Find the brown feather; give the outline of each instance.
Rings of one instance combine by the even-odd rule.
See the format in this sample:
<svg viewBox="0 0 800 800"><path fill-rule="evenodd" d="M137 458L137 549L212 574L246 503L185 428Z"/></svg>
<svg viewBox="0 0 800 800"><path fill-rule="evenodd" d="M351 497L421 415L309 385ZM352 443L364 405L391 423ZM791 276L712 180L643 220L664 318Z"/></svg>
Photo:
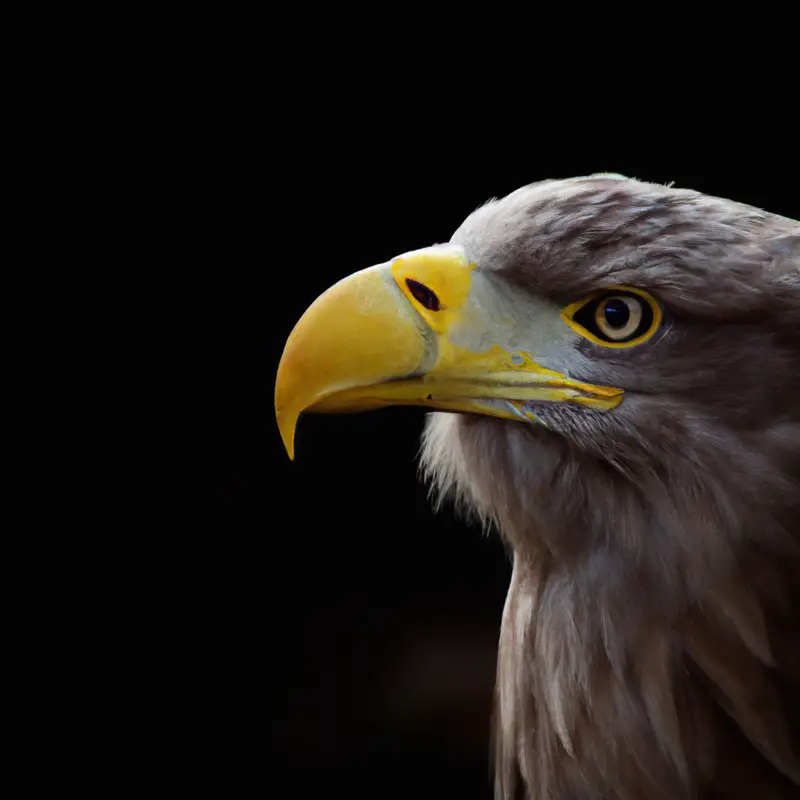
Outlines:
<svg viewBox="0 0 800 800"><path fill-rule="evenodd" d="M546 428L481 417L431 414L423 445L423 466L442 496L452 495L498 529L514 552L514 571L503 618L499 652L495 740L497 798L511 798L522 792L534 800L800 798L800 224L720 198L608 176L538 183L477 210L453 236L477 264L518 287L565 303L606 285L631 284L653 291L671 312L664 335L645 347L609 351L585 341L573 378L626 388L626 401L610 415L572 407L543 406L536 410Z"/></svg>

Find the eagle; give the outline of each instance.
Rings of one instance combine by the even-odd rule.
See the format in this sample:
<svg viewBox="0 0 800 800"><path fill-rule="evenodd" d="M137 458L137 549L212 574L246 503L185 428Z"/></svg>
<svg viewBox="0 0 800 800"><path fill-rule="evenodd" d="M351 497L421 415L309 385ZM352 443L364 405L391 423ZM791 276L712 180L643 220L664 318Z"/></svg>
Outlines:
<svg viewBox="0 0 800 800"><path fill-rule="evenodd" d="M300 318L286 342L274 385L277 423L290 459L300 413L350 413L399 404L428 407L420 454L421 469L439 500L449 497L502 536L514 558L500 630L493 729L495 797L499 800L709 800L713 798L800 798L800 222L728 199L608 173L536 182L478 207L446 243L411 251L346 277L324 292Z"/></svg>

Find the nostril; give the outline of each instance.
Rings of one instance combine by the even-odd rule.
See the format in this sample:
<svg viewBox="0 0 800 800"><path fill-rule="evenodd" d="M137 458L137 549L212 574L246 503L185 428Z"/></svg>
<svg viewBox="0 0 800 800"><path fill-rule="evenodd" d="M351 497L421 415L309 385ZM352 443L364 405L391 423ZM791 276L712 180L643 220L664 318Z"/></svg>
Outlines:
<svg viewBox="0 0 800 800"><path fill-rule="evenodd" d="M438 311L442 308L439 299L435 292L423 284L412 279L406 279L406 284L413 297L422 305L427 309L433 311Z"/></svg>

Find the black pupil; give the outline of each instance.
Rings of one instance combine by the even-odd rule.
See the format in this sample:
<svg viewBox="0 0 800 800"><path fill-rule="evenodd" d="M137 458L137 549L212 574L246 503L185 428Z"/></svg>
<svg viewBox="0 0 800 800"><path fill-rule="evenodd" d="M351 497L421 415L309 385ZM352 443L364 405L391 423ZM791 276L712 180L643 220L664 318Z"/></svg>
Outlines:
<svg viewBox="0 0 800 800"><path fill-rule="evenodd" d="M432 311L436 311L440 310L440 303L436 294L426 286L412 279L406 279L406 283L413 297L422 305L426 308Z"/></svg>
<svg viewBox="0 0 800 800"><path fill-rule="evenodd" d="M618 298L611 298L605 303L604 312L605 319L609 326L615 329L623 329L630 319L630 311L626 302Z"/></svg>

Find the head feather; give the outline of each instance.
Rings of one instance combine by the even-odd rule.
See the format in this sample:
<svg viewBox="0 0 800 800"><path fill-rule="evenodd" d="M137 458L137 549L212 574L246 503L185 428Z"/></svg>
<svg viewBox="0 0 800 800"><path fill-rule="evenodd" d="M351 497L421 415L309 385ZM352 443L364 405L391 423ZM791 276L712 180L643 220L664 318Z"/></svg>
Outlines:
<svg viewBox="0 0 800 800"><path fill-rule="evenodd" d="M669 331L647 347L605 353L586 342L577 379L636 389L612 415L571 407L542 407L540 428L488 418L434 414L429 417L422 448L422 466L439 496L450 496L499 530L514 552L514 570L502 623L497 681L496 794L511 799L519 783L536 799L704 798L713 788L790 798L800 791L800 648L795 644L800 624L800 295L799 223L731 201L606 174L535 184L478 209L454 235L475 262L518 288L565 303L599 288L623 282L652 290L671 311Z"/></svg>

